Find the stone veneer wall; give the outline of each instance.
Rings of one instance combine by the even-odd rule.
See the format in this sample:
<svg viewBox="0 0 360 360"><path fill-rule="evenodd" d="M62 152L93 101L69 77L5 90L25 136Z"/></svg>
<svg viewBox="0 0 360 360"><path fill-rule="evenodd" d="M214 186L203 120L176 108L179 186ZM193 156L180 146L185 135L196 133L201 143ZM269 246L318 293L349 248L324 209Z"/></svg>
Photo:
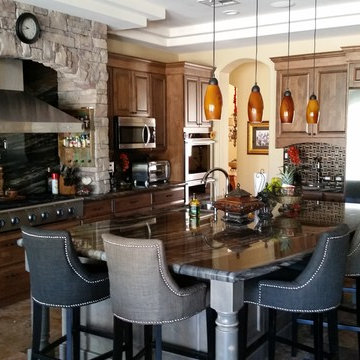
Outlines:
<svg viewBox="0 0 360 360"><path fill-rule="evenodd" d="M65 109L75 109L85 106L94 107L95 117L94 121L95 133L95 167L81 168L82 174L90 176L93 180L94 193L105 193L109 191L109 176L108 169L109 163L108 138L107 97L107 83L108 75L106 66L108 61L107 40L107 27L103 24L45 9L8 0L0 0L0 57L16 58L38 62L57 71L58 77L58 89L59 107ZM39 20L41 31L41 38L33 44L23 44L17 37L15 31L16 18L23 12L30 12L35 14Z"/></svg>

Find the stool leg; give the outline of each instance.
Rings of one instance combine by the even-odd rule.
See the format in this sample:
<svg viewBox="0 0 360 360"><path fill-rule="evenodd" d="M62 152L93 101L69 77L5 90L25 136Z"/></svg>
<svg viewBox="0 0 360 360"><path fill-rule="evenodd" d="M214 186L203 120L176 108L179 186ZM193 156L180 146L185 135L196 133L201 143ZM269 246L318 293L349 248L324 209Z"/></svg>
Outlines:
<svg viewBox="0 0 360 360"><path fill-rule="evenodd" d="M32 300L33 304L32 329L32 354L31 358L32 360L36 360L37 358L38 357L34 354L38 354L40 351L41 328L42 322L42 312L43 306Z"/></svg>
<svg viewBox="0 0 360 360"><path fill-rule="evenodd" d="M73 336L72 332L73 326L73 309L71 308L66 308L65 313L66 311L66 359L69 360L73 360Z"/></svg>
<svg viewBox="0 0 360 360"><path fill-rule="evenodd" d="M122 321L115 316L113 318L113 333L114 331L113 340L113 360L121 360L122 358L124 334L124 330L123 321Z"/></svg>
<svg viewBox="0 0 360 360"><path fill-rule="evenodd" d="M328 332L329 344L329 348L331 359L335 359L335 360L339 359L339 353L338 332L338 324L337 309L335 309L327 312L328 324Z"/></svg>
<svg viewBox="0 0 360 360"><path fill-rule="evenodd" d="M145 354L145 360L152 360L152 325L145 325L144 328L144 336Z"/></svg>
<svg viewBox="0 0 360 360"><path fill-rule="evenodd" d="M160 325L154 325L155 331L155 359L157 360L161 360L162 358L162 326Z"/></svg>
<svg viewBox="0 0 360 360"><path fill-rule="evenodd" d="M248 304L244 304L242 308L239 310L238 315L239 326L238 333L238 349L239 353L238 356L238 360L245 360L246 358L247 337L248 315Z"/></svg>
<svg viewBox="0 0 360 360"><path fill-rule="evenodd" d="M126 355L126 360L131 360L133 357L133 335L132 324L127 322L123 322L123 325L125 333L125 337Z"/></svg>
<svg viewBox="0 0 360 360"><path fill-rule="evenodd" d="M275 356L275 347L276 327L276 310L274 309L269 308L268 310L269 316L269 324L268 343L268 359L270 360L274 360Z"/></svg>
<svg viewBox="0 0 360 360"><path fill-rule="evenodd" d="M207 359L211 360L215 360L215 345L216 341L215 336L216 326L215 322L216 318L216 312L213 308L207 307L206 310L206 314L207 334L207 346L208 354Z"/></svg>
<svg viewBox="0 0 360 360"><path fill-rule="evenodd" d="M299 314L297 313L293 313L292 316L292 337L291 352L291 356L294 357L296 356L297 352L298 334L298 325L297 321Z"/></svg>
<svg viewBox="0 0 360 360"><path fill-rule="evenodd" d="M357 277L356 280L356 317L357 325L359 328L360 324L360 277ZM358 343L358 355L360 359L360 332L357 333Z"/></svg>
<svg viewBox="0 0 360 360"><path fill-rule="evenodd" d="M80 358L80 307L74 307L76 308L72 308L73 324L72 328L73 342L73 359L75 360L79 360Z"/></svg>
<svg viewBox="0 0 360 360"><path fill-rule="evenodd" d="M315 360L322 360L323 358L323 314L321 313L318 313L314 314L314 350Z"/></svg>

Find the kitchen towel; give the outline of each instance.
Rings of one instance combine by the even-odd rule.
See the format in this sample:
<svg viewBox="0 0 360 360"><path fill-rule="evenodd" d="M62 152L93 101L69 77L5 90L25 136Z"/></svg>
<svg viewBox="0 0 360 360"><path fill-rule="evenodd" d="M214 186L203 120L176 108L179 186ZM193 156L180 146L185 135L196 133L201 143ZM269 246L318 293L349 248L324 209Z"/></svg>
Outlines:
<svg viewBox="0 0 360 360"><path fill-rule="evenodd" d="M264 189L267 181L267 174L263 171L265 170L261 169L260 172L254 173L254 196L255 196Z"/></svg>

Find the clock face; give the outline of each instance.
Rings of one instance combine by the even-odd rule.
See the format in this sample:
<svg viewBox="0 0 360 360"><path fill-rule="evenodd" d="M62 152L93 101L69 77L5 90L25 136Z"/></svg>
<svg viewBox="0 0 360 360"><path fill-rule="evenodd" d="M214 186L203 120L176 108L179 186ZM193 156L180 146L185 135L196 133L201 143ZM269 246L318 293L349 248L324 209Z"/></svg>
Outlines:
<svg viewBox="0 0 360 360"><path fill-rule="evenodd" d="M33 14L29 13L22 13L18 18L16 22L16 31L17 35L22 42L30 44L33 43L38 40L38 39L40 35L40 27L37 19Z"/></svg>

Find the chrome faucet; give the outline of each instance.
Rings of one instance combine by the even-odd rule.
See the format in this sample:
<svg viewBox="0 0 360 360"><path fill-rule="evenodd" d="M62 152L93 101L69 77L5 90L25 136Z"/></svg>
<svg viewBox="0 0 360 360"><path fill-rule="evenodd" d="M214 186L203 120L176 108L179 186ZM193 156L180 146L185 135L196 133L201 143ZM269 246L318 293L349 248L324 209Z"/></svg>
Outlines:
<svg viewBox="0 0 360 360"><path fill-rule="evenodd" d="M219 171L223 173L225 177L226 181L225 197L226 195L227 197L229 190L229 177L227 171L219 167L215 167L215 168L208 170L203 177L201 182L205 184L206 185L208 181L207 178L208 180L209 175L216 171ZM216 197L214 196L213 196L214 198Z"/></svg>

